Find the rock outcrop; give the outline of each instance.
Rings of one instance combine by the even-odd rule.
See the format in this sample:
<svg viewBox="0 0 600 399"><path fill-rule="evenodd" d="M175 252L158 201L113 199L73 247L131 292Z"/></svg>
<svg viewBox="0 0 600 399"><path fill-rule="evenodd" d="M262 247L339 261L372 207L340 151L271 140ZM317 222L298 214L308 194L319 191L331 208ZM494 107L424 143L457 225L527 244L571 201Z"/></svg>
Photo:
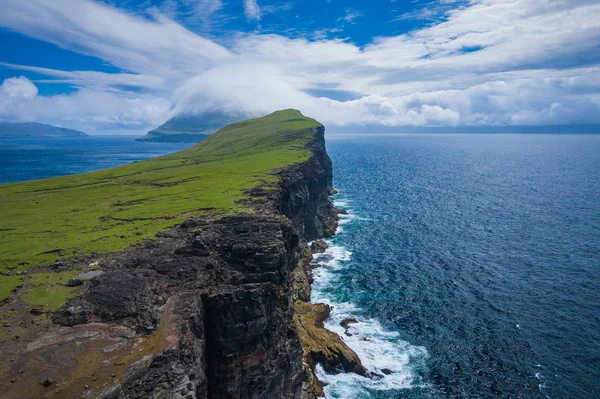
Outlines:
<svg viewBox="0 0 600 399"><path fill-rule="evenodd" d="M321 361L328 370L364 372L359 359L335 334L323 329L322 324L328 309L306 303L310 298L310 278L306 272L311 255L306 241L333 235L337 225L338 215L329 197L332 190L332 165L325 150L324 129L321 125L309 145L312 155L308 161L279 171L280 183L275 190L252 190L249 203L256 212L252 214L191 218L174 228L158 235L157 239L100 259L100 265L105 273L85 284L82 295L69 301L50 317L53 322L13 364L15 370L26 369L17 384L9 384L0 396L13 399L37 397L84 398L166 398L182 399L205 398L311 398L319 392L306 390L317 383L307 366ZM310 337L309 358L302 346L300 337ZM46 377L54 382L51 386L41 386L38 382ZM298 326L307 323L314 327L299 330Z"/></svg>
<svg viewBox="0 0 600 399"><path fill-rule="evenodd" d="M305 360L313 368L316 363L320 363L326 371L331 373L352 372L363 375L367 372L356 353L346 345L344 343L337 334L324 328L324 322L329 316L331 310L329 306L321 303L313 304L299 301L296 303L297 321L298 330L305 350L307 354Z"/></svg>
<svg viewBox="0 0 600 399"><path fill-rule="evenodd" d="M352 372L361 375L367 375L367 371L364 367L359 357L344 341L339 335L325 328L324 321L329 317L331 310L330 305L319 303L310 303L312 276L312 270L315 266L311 263L312 259L312 253L310 248L314 248L313 252L325 251L326 243L317 241L315 245L305 246L298 264L293 273L293 286L295 294L295 314L294 319L297 331L301 341L303 350L303 361L310 374L303 384L302 399L312 399L324 395L322 384L315 375L315 366L320 363L327 372L332 373Z"/></svg>

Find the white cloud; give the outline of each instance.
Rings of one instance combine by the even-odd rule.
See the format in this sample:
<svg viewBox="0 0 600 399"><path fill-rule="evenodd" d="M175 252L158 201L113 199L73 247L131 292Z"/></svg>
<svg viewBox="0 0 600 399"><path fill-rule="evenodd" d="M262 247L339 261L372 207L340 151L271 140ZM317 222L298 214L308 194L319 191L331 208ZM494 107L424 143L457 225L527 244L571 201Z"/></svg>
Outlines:
<svg viewBox="0 0 600 399"><path fill-rule="evenodd" d="M64 48L100 58L112 64L136 73L162 76L167 79L178 80L181 73L193 70L210 68L220 61L230 56L230 52L221 46L188 30L162 14L153 11L151 19L133 15L109 6L89 0L72 1L68 0L31 0L25 1L5 0L0 15L0 25L38 39L50 42Z"/></svg>
<svg viewBox="0 0 600 399"><path fill-rule="evenodd" d="M0 88L0 120L19 120L26 119L29 113L28 106L30 101L38 95L38 88L30 82L27 78L23 77L5 79Z"/></svg>
<svg viewBox="0 0 600 399"><path fill-rule="evenodd" d="M257 2L257 0L244 0L244 4L245 14L248 19L253 20L260 20L261 16L261 10Z"/></svg>
<svg viewBox="0 0 600 399"><path fill-rule="evenodd" d="M362 15L362 13L356 10L349 8L347 8L344 12L344 14L336 21L340 22L344 22L350 24L355 23L357 19L359 19Z"/></svg>
<svg viewBox="0 0 600 399"><path fill-rule="evenodd" d="M27 1L5 0L0 25L27 35L52 42L64 48L103 59L125 71L112 74L90 71L61 71L30 66L1 64L8 68L32 71L78 87L78 91L70 95L47 97L39 96L32 82L8 80L1 86L16 93L30 93L12 97L0 90L0 119L52 119L121 126L157 125L173 115L219 109L231 114L258 115L282 108L295 107L327 124L440 125L543 124L600 122L600 14L600 4L591 0L472 0L468 6L451 10L445 21L402 35L378 38L362 48L343 40L290 38L273 34L241 34L231 37L226 48L184 28L164 15L153 11L149 18L129 14L118 9L88 0ZM317 89L353 93L355 100L340 101L312 96L306 93ZM255 1L245 1L247 18L259 19L261 11ZM203 0L206 10L218 10L220 2Z"/></svg>
<svg viewBox="0 0 600 399"><path fill-rule="evenodd" d="M211 32L218 28L219 23L231 18L222 11L225 5L222 0L163 0L157 7L159 11L172 19L182 22L192 30L199 32ZM146 6L148 3L141 3ZM143 7L140 11L144 12ZM144 6L138 5L139 8Z"/></svg>
<svg viewBox="0 0 600 399"><path fill-rule="evenodd" d="M0 87L0 120L17 121L28 121L41 120L52 121L58 124L62 121L69 122L74 126L87 126L91 123L99 127L110 127L124 129L141 128L158 125L166 119L170 105L169 101L151 96L146 97L130 98L119 93L89 88L84 88L71 95L39 96L37 87L28 79L24 77L6 79Z"/></svg>
<svg viewBox="0 0 600 399"><path fill-rule="evenodd" d="M34 98L38 93L37 87L28 79L22 76L17 78L11 78L5 79L3 83L0 87L0 96L8 98L20 98L27 99Z"/></svg>

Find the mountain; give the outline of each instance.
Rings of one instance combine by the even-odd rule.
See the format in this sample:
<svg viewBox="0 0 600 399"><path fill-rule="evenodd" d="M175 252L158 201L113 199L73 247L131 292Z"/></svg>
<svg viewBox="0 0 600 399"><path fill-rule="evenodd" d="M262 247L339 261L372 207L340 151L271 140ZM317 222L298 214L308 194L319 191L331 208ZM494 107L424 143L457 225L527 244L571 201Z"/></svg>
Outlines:
<svg viewBox="0 0 600 399"><path fill-rule="evenodd" d="M85 137L88 135L83 132L71 129L64 128L38 123L0 123L0 138L21 138L25 137L46 138L73 137Z"/></svg>
<svg viewBox="0 0 600 399"><path fill-rule="evenodd" d="M224 115L220 113L205 113L205 114L194 116L178 116L171 119L159 127L151 131L143 137L136 139L136 141L155 142L190 142L195 143L200 142L226 125L240 121L242 117L233 117Z"/></svg>

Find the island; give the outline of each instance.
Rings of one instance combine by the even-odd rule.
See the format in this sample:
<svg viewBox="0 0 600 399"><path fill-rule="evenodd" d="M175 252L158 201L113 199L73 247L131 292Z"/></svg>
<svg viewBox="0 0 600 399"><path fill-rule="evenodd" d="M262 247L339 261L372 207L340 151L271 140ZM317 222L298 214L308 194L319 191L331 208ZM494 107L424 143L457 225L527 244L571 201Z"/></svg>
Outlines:
<svg viewBox="0 0 600 399"><path fill-rule="evenodd" d="M136 139L136 141L149 142L175 142L198 143L228 124L238 122L244 118L230 116L215 112L210 113L204 113L197 115L180 115L169 120L159 127Z"/></svg>
<svg viewBox="0 0 600 399"><path fill-rule="evenodd" d="M0 138L58 138L81 137L87 137L86 133L80 131L33 122L23 123L16 123L0 122Z"/></svg>
<svg viewBox="0 0 600 399"><path fill-rule="evenodd" d="M325 243L308 243L335 234L339 212L332 204L332 163L326 151L323 125L295 110L284 110L259 118L228 125L197 145L177 153L92 173L0 185L0 353L0 391L9 399L41 398L294 398L313 399L322 395L322 386L313 372L317 363L331 373L350 372L368 375L356 354L339 337L322 326L330 311L327 305L310 303L310 273L312 252L323 250Z"/></svg>

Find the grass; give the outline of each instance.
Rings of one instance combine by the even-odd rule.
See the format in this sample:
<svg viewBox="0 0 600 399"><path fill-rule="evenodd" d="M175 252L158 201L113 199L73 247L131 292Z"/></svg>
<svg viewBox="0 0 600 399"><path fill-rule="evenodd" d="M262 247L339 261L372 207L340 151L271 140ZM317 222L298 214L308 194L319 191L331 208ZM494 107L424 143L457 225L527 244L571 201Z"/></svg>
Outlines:
<svg viewBox="0 0 600 399"><path fill-rule="evenodd" d="M0 276L0 301L5 299L10 296L11 293L21 286L23 281L23 277L19 276Z"/></svg>
<svg viewBox="0 0 600 399"><path fill-rule="evenodd" d="M285 110L263 117L229 125L199 144L180 152L115 168L84 174L0 185L0 272L23 270L51 264L57 259L67 259L75 255L85 255L120 250L146 239L152 238L159 232L181 222L191 215L200 215L208 212L226 214L251 211L239 202L247 197L246 190L262 184L275 183L274 171L285 166L307 160L311 154L305 145L313 139L318 123L294 110ZM14 279L0 276L0 295L16 285Z"/></svg>
<svg viewBox="0 0 600 399"><path fill-rule="evenodd" d="M27 305L29 310L34 308L43 311L56 311L69 299L75 297L80 290L80 287L67 287L65 284L69 279L77 276L77 270L57 273L40 273L32 274L27 288L21 295L21 297Z"/></svg>

